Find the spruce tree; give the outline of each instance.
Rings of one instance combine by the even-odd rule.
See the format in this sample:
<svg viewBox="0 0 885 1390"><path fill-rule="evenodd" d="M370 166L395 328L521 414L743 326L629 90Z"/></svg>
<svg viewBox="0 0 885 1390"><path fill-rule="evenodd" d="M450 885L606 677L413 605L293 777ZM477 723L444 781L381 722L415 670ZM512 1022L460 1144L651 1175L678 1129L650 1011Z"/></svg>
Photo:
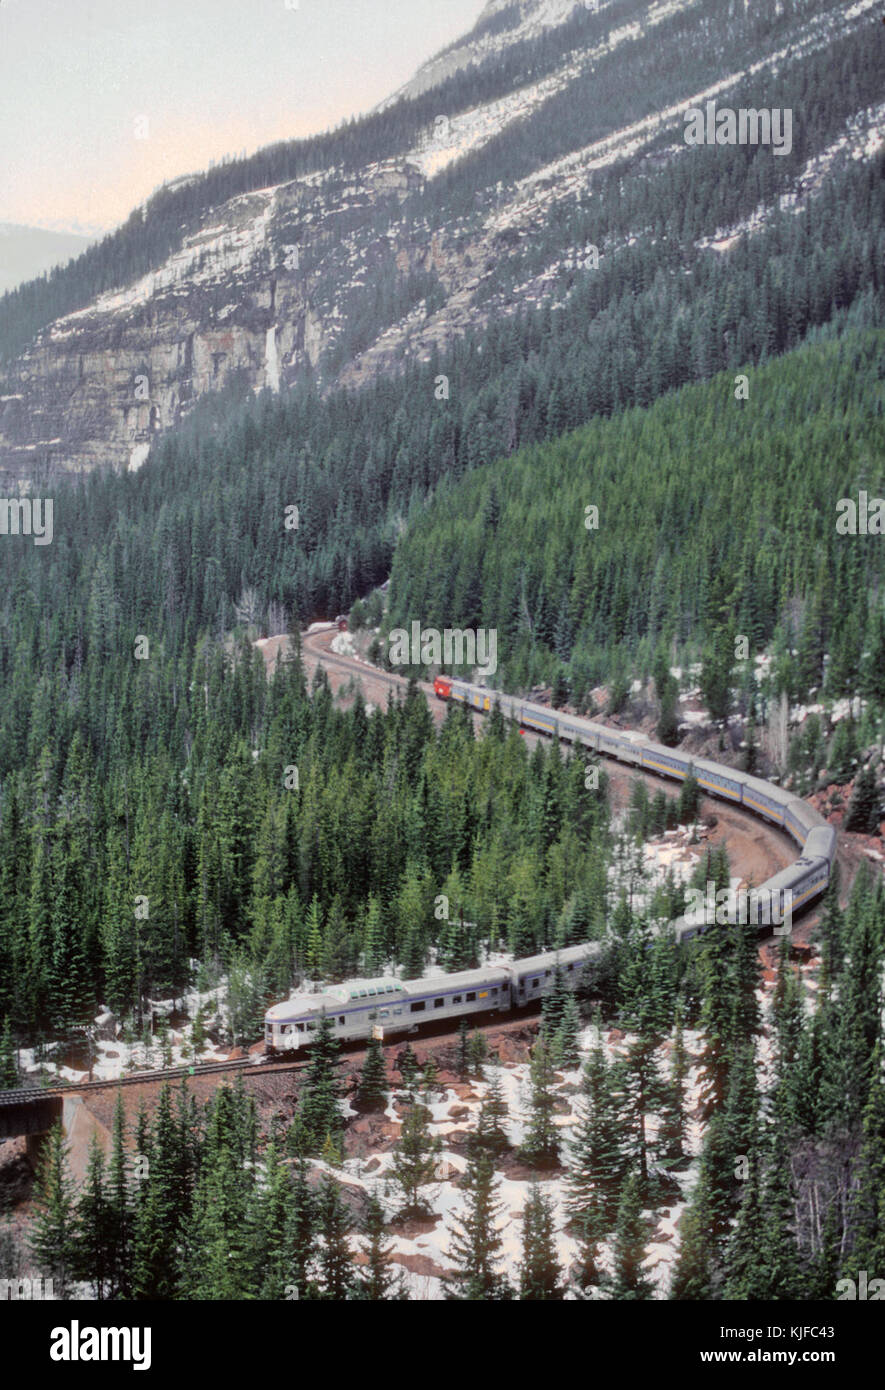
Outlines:
<svg viewBox="0 0 885 1390"><path fill-rule="evenodd" d="M653 1296L654 1287L643 1266L648 1241L651 1233L649 1221L643 1214L643 1195L645 1184L643 1177L637 1173L631 1173L624 1185L619 1206L613 1250L614 1269L611 1281L611 1297L618 1300L647 1300Z"/></svg>
<svg viewBox="0 0 885 1390"><path fill-rule="evenodd" d="M126 1148L126 1126L122 1090L118 1089L113 1117L111 1153L108 1168L107 1200L108 1212L108 1265L111 1297L125 1299L130 1296L132 1271L131 1260L133 1210L128 1156Z"/></svg>
<svg viewBox="0 0 885 1390"><path fill-rule="evenodd" d="M18 1082L18 1073L15 1051L12 1040L9 1017L5 1016L3 1024L2 1033L0 1033L0 1090L14 1089Z"/></svg>
<svg viewBox="0 0 885 1390"><path fill-rule="evenodd" d="M377 1198L372 1196L367 1203L364 1227L367 1243L366 1247L367 1263L360 1287L360 1297L370 1301L388 1301L405 1297L402 1276L391 1269L390 1257L392 1246L385 1236L385 1222L383 1209Z"/></svg>
<svg viewBox="0 0 885 1390"><path fill-rule="evenodd" d="M55 1296L64 1298L68 1292L70 1277L76 1269L76 1224L73 1188L67 1165L68 1148L65 1142L61 1124L56 1122L47 1136L39 1163L35 1187L35 1202L36 1212L31 1235L31 1250L43 1279L52 1278Z"/></svg>
<svg viewBox="0 0 885 1390"><path fill-rule="evenodd" d="M485 1035L476 1030L471 1033L468 1044L468 1061L470 1072L473 1076L481 1077L484 1064L488 1054L488 1046Z"/></svg>
<svg viewBox="0 0 885 1390"><path fill-rule="evenodd" d="M660 1123L655 1145L657 1162L664 1167L678 1166L683 1160L686 1137L685 1084L688 1073L688 1058L684 1042L681 1006L677 1011L670 1061L669 1077L662 1086L659 1110Z"/></svg>
<svg viewBox="0 0 885 1390"><path fill-rule="evenodd" d="M476 1129L470 1137L469 1143L477 1146L492 1154L503 1152L509 1148L509 1140L504 1125L509 1117L509 1109L503 1091L501 1080L496 1069L490 1080L487 1093L480 1106Z"/></svg>
<svg viewBox="0 0 885 1390"><path fill-rule="evenodd" d="M414 1085L418 1072L418 1064L416 1056L409 1042L405 1046L397 1056L397 1066L405 1087L410 1088Z"/></svg>
<svg viewBox="0 0 885 1390"><path fill-rule="evenodd" d="M186 1214L186 1195L181 1186L182 1136L172 1112L169 1087L165 1084L161 1091L147 1155L149 1173L140 1189L133 1230L132 1277L134 1297L142 1299L170 1299L177 1293L178 1259L182 1222Z"/></svg>
<svg viewBox="0 0 885 1390"><path fill-rule="evenodd" d="M84 1187L79 1197L76 1210L75 1264L78 1277L89 1283L97 1301L103 1301L110 1291L111 1279L110 1259L111 1213L106 1186L106 1165L103 1151L94 1133L90 1143Z"/></svg>
<svg viewBox="0 0 885 1390"><path fill-rule="evenodd" d="M445 1281L447 1298L474 1301L494 1301L510 1298L512 1290L499 1270L503 1241L497 1226L504 1209L496 1200L495 1176L491 1160L485 1153L477 1152L469 1157L466 1171L461 1185L466 1195L466 1207L463 1217L454 1219L450 1229L450 1259L454 1262L455 1270Z"/></svg>
<svg viewBox="0 0 885 1390"><path fill-rule="evenodd" d="M434 1058L431 1055L426 1062L421 1077L421 1088L425 1095L429 1097L437 1088L439 1072L437 1064Z"/></svg>
<svg viewBox="0 0 885 1390"><path fill-rule="evenodd" d="M612 1229L615 1221L624 1162L620 1144L617 1110L612 1088L611 1074L601 1044L598 1040L590 1053L582 1075L582 1095L577 1107L578 1119L569 1149L570 1163L568 1174L568 1210L576 1230L588 1230L596 1241Z"/></svg>
<svg viewBox="0 0 885 1390"><path fill-rule="evenodd" d="M678 1301L703 1301L713 1297L716 1286L716 1267L717 1247L710 1228L711 1213L707 1178L702 1168L690 1201L683 1211L679 1225L679 1251L672 1271L669 1298Z"/></svg>
<svg viewBox="0 0 885 1390"><path fill-rule="evenodd" d="M760 1153L755 1149L748 1157L748 1173L735 1226L728 1242L725 1261L726 1280L722 1295L728 1300L755 1300L766 1297L760 1274L760 1253L763 1247L766 1224L766 1215L762 1204L761 1175L762 1162Z"/></svg>
<svg viewBox="0 0 885 1390"><path fill-rule="evenodd" d="M409 1107L403 1119L400 1137L393 1157L392 1172L402 1191L404 1200L403 1215L424 1215L428 1209L426 1201L420 1197L420 1189L434 1179L437 1161L442 1146L439 1140L431 1135L429 1128L429 1113L424 1105L414 1101Z"/></svg>
<svg viewBox="0 0 885 1390"><path fill-rule="evenodd" d="M329 1300L341 1301L354 1297L357 1283L349 1237L354 1225L343 1199L339 1185L329 1177L325 1177L321 1184L317 1200L318 1232L323 1238L318 1254L319 1286L322 1297Z"/></svg>
<svg viewBox="0 0 885 1390"><path fill-rule="evenodd" d="M573 1070L580 1065L580 1052L578 1044L580 1029L580 1016L577 1000L573 992L569 990L565 1003L560 1024L555 1036L560 1063L566 1070Z"/></svg>
<svg viewBox="0 0 885 1390"><path fill-rule="evenodd" d="M360 1077L356 1098L357 1107L364 1111L383 1111L387 1103L387 1076L383 1050L379 1040L373 1037L368 1040L366 1055Z"/></svg>
<svg viewBox="0 0 885 1390"><path fill-rule="evenodd" d="M526 1132L520 1151L521 1158L532 1166L555 1166L559 1159L559 1135L552 1118L555 1106L555 1101L552 1090L554 1075L548 1047L542 1036L536 1043L532 1053L530 1065L530 1115Z"/></svg>
<svg viewBox="0 0 885 1390"><path fill-rule="evenodd" d="M871 1274L885 1268L885 1084L882 1079L882 1043L877 1043L873 1056L868 1097L863 1113L861 1145L855 1170L853 1188L850 1199L851 1251L843 1270L846 1277L857 1278L862 1269Z"/></svg>
<svg viewBox="0 0 885 1390"><path fill-rule="evenodd" d="M544 1197L537 1185L533 1184L527 1197L523 1212L522 1259L519 1266L519 1299L529 1301L552 1301L563 1298L560 1283L561 1269L557 1259L555 1245L554 1207L552 1202Z"/></svg>
<svg viewBox="0 0 885 1390"><path fill-rule="evenodd" d="M314 1253L314 1237L317 1227L317 1204L309 1186L305 1161L300 1159L296 1162L287 1210L284 1233L282 1262L286 1289L295 1292L300 1299L310 1297L313 1285L309 1274Z"/></svg>
<svg viewBox="0 0 885 1390"><path fill-rule="evenodd" d="M879 812L879 801L875 774L872 764L867 764L861 770L856 779L844 824L844 830L864 834L874 834L878 829L880 819Z"/></svg>
<svg viewBox="0 0 885 1390"><path fill-rule="evenodd" d="M469 1033L466 1019L462 1018L459 1023L458 1046L456 1065L456 1073L461 1081L466 1081L470 1069L468 1047L468 1039Z"/></svg>
<svg viewBox="0 0 885 1390"><path fill-rule="evenodd" d="M296 1155L319 1154L328 1135L334 1144L338 1144L344 1127L344 1123L339 1104L341 1089L337 1074L340 1046L335 1037L330 1019L323 1012L316 1032L305 1083L299 1099L298 1109L290 1131L290 1148Z"/></svg>

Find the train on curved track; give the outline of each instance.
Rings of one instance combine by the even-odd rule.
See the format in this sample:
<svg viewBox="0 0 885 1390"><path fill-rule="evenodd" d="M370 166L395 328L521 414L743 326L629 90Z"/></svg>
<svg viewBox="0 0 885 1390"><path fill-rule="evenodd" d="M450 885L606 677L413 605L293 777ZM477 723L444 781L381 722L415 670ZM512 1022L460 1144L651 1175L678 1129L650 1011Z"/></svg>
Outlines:
<svg viewBox="0 0 885 1390"><path fill-rule="evenodd" d="M829 883L836 852L836 831L806 802L774 784L705 759L697 759L654 742L641 733L615 729L440 674L433 683L437 698L489 713L497 702L503 716L526 728L681 783L693 776L704 792L738 806L789 834L801 850L795 862L750 891L749 908L740 919L761 926L787 921L821 895ZM567 985L577 984L582 964L599 953L600 942L592 942L516 961L443 976L434 980L400 981L393 977L345 982L320 994L300 994L269 1009L265 1016L265 1042L269 1053L289 1052L310 1044L323 1014L342 1042L416 1031L422 1023L506 1012L526 1006L541 998L551 985L558 967ZM676 939L682 942L699 934L721 917L704 911L698 916L681 918L672 925Z"/></svg>

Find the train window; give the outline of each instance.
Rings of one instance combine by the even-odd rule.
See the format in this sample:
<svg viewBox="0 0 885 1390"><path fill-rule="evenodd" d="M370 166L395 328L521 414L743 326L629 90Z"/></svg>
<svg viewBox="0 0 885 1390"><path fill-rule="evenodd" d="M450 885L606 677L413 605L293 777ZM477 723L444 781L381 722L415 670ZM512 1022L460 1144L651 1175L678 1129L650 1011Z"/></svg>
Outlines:
<svg viewBox="0 0 885 1390"><path fill-rule="evenodd" d="M548 968L545 972L545 977L549 977L552 972Z"/></svg>
<svg viewBox="0 0 885 1390"><path fill-rule="evenodd" d="M497 993L497 987L493 987L491 990L491 994L496 995Z"/></svg>
<svg viewBox="0 0 885 1390"><path fill-rule="evenodd" d="M567 968L570 973L573 970L574 966L570 963Z"/></svg>
<svg viewBox="0 0 885 1390"><path fill-rule="evenodd" d="M306 1025L307 1031L315 1031L317 1026L316 1022L310 1021Z"/></svg>
<svg viewBox="0 0 885 1390"><path fill-rule="evenodd" d="M434 1008L438 1009L444 1006L445 1002L444 998L438 998L434 1000Z"/></svg>
<svg viewBox="0 0 885 1390"><path fill-rule="evenodd" d="M402 1008L396 1008L393 1010L394 1016L402 1016Z"/></svg>
<svg viewBox="0 0 885 1390"><path fill-rule="evenodd" d="M390 1015L390 1011L387 1009L381 1009L380 1012L380 1017L383 1019L387 1019Z"/></svg>
<svg viewBox="0 0 885 1390"><path fill-rule="evenodd" d="M377 1019L378 1015L377 1010L373 1010L368 1012L368 1019L373 1020Z"/></svg>
<svg viewBox="0 0 885 1390"><path fill-rule="evenodd" d="M364 989L359 991L359 997L362 998L366 998L368 992Z"/></svg>
<svg viewBox="0 0 885 1390"><path fill-rule="evenodd" d="M466 1002L475 1002L476 998L476 992L468 992L465 997Z"/></svg>
<svg viewBox="0 0 885 1390"><path fill-rule="evenodd" d="M410 1011L413 1013L424 1011L426 1006L424 1000L411 1002Z"/></svg>
<svg viewBox="0 0 885 1390"><path fill-rule="evenodd" d="M457 1005L462 1003L462 995L454 995L452 1001L452 1005Z"/></svg>
<svg viewBox="0 0 885 1390"><path fill-rule="evenodd" d="M338 1021L340 1026L345 1026L346 1022L346 1016L340 1016Z"/></svg>

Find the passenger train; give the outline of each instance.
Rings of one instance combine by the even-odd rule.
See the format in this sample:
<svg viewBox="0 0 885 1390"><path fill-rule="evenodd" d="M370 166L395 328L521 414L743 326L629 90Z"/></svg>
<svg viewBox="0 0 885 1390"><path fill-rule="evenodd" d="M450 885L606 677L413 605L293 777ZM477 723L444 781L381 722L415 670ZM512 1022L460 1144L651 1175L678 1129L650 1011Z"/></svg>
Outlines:
<svg viewBox="0 0 885 1390"><path fill-rule="evenodd" d="M836 852L836 832L810 805L783 789L744 773L658 745L640 733L618 730L441 675L434 682L436 697L488 713L496 701L503 715L525 727L680 782L692 775L705 792L742 807L788 833L801 849L798 859L754 890L751 920L761 925L782 920L826 891ZM324 1013L339 1040L350 1041L415 1032L423 1022L497 1014L526 1006L541 998L551 986L558 965L568 985L576 986L583 964L600 953L600 942L590 942L501 965L450 974L431 980L401 981L393 977L349 981L317 994L301 994L266 1010L265 1041L268 1053L284 1053L309 1045ZM682 942L703 932L707 924L686 917L673 924L676 938Z"/></svg>
<svg viewBox="0 0 885 1390"><path fill-rule="evenodd" d="M808 905L827 888L836 852L836 832L815 809L788 791L745 773L665 747L636 732L615 729L445 676L438 676L433 684L436 695L443 700L450 700L487 713L497 701L502 714L522 726L574 744L580 744L600 754L680 782L692 775L705 792L743 808L786 831L801 849L798 859L754 890L758 925L782 920L784 916ZM675 924L676 937L682 941L702 932L706 924L685 918Z"/></svg>

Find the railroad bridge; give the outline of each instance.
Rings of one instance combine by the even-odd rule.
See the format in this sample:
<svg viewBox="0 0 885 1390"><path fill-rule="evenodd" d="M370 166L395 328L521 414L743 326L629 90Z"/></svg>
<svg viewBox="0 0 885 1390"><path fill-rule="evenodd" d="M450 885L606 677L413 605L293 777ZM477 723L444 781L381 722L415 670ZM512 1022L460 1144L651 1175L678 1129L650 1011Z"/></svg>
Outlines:
<svg viewBox="0 0 885 1390"><path fill-rule="evenodd" d="M34 1163L37 1158L41 1141L56 1122L64 1120L64 1102L62 1094L35 1090L0 1092L0 1141L26 1136L28 1157Z"/></svg>

